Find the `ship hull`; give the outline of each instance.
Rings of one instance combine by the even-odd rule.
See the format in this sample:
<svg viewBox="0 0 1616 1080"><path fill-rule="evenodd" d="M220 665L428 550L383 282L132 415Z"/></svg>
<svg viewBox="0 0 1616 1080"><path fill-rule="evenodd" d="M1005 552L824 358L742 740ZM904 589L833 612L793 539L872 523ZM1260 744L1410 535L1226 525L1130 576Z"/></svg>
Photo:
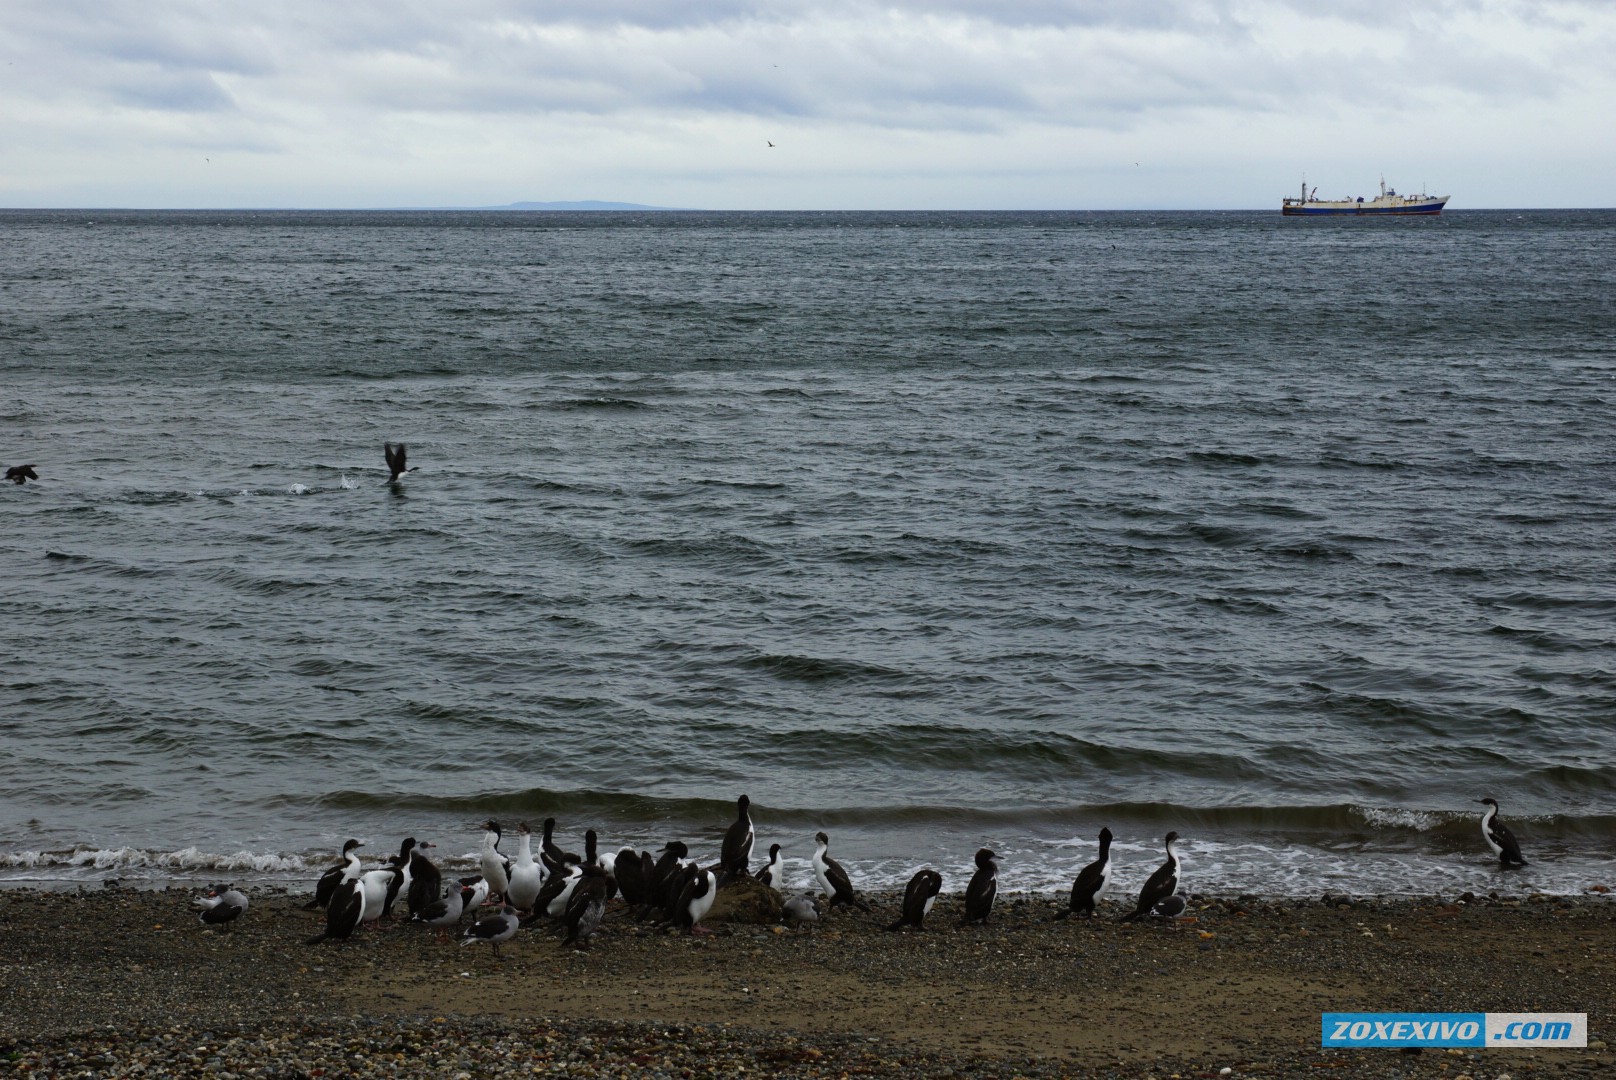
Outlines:
<svg viewBox="0 0 1616 1080"><path fill-rule="evenodd" d="M1282 216L1429 216L1441 214L1449 196L1428 199L1398 199L1394 202L1377 200L1361 202L1351 201L1313 201L1303 202L1293 199L1283 200Z"/></svg>

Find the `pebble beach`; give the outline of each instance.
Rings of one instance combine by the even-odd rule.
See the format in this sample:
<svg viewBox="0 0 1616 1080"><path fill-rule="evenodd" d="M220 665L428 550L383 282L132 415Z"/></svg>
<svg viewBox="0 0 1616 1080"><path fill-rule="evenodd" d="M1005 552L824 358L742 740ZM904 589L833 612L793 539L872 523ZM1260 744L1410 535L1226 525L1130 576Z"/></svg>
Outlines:
<svg viewBox="0 0 1616 1080"><path fill-rule="evenodd" d="M566 949L543 927L523 931L495 958L487 948L440 943L421 926L383 925L341 943L301 944L322 922L295 892L258 891L247 914L225 932L198 925L193 888L138 890L110 887L66 891L0 890L0 1076L401 1077L568 1076L1219 1077L1430 1077L1444 1080L1611 1075L1616 906L1605 894L1290 900L1196 897L1182 920L1120 924L1116 905L1095 921L1053 921L1060 904L1052 895L1002 894L988 927L959 928L959 897L942 896L922 932L886 932L899 898L872 895L872 914L837 909L816 927L794 930L715 910L706 938L656 929L613 912L589 951ZM1320 1049L1320 1014L1325 1011L1588 1012L1588 1049L1395 1051Z"/></svg>

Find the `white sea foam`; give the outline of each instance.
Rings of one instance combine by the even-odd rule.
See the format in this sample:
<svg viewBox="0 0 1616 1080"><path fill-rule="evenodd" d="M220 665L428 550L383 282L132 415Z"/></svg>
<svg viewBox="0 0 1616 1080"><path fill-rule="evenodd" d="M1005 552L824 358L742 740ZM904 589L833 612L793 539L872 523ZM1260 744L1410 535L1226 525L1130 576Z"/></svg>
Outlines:
<svg viewBox="0 0 1616 1080"><path fill-rule="evenodd" d="M288 492L295 495L301 495L306 494L312 489L301 483L294 483L288 488Z"/></svg>
<svg viewBox="0 0 1616 1080"><path fill-rule="evenodd" d="M1441 825L1451 817L1437 812L1398 808L1381 808L1354 806L1353 811L1363 818L1366 824L1374 828L1397 829L1412 829L1422 832L1428 831Z"/></svg>

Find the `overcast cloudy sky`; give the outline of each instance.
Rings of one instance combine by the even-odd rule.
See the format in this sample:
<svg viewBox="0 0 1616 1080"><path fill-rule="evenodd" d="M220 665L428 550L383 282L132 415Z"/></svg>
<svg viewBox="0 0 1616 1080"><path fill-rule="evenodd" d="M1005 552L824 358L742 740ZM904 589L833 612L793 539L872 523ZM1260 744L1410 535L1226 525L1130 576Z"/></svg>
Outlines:
<svg viewBox="0 0 1616 1080"><path fill-rule="evenodd" d="M1327 198L1371 193L1381 175L1401 190L1453 195L1452 208L1616 206L1616 0L893 0L384 0L5 0L0 38L0 205L16 207L340 207L498 205L523 200L599 199L715 209L1066 208L1268 208L1309 180Z"/></svg>

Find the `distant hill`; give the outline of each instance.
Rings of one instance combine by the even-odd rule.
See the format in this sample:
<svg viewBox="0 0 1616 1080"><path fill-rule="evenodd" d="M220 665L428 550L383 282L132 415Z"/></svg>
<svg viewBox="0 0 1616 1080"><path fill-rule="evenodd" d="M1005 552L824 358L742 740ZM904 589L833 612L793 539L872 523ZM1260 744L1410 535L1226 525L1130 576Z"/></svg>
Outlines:
<svg viewBox="0 0 1616 1080"><path fill-rule="evenodd" d="M632 203L592 200L578 201L525 201L512 203L504 206L478 207L473 209L511 211L658 211L680 209L669 207L655 206Z"/></svg>

